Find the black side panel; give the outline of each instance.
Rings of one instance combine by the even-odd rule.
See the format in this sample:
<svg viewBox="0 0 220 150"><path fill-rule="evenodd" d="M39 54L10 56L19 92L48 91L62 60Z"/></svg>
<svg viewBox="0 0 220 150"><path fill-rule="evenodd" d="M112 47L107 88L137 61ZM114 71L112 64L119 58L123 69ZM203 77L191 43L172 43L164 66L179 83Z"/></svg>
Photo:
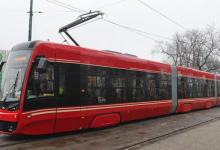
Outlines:
<svg viewBox="0 0 220 150"><path fill-rule="evenodd" d="M54 108L55 106L55 97L47 97L45 98L41 98L32 100L24 101L23 110L23 112L33 110L48 108Z"/></svg>
<svg viewBox="0 0 220 150"><path fill-rule="evenodd" d="M57 107L64 107L75 106L79 106L80 104L80 72L80 65L76 64L66 64L66 96L57 99Z"/></svg>
<svg viewBox="0 0 220 150"><path fill-rule="evenodd" d="M13 122L5 121L0 120L0 131L7 132L12 132L16 130L18 122L17 124L17 122Z"/></svg>

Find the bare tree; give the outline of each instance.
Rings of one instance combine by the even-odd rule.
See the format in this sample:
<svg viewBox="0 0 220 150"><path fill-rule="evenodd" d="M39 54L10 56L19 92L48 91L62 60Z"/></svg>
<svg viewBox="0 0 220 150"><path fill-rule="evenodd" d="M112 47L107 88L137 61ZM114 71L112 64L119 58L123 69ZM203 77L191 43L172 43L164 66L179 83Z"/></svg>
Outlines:
<svg viewBox="0 0 220 150"><path fill-rule="evenodd" d="M216 29L214 25L209 26L209 24L204 30L192 29L194 30L187 31L183 34L177 33L173 36L173 41L171 42L164 42L162 41L157 44L152 52L154 54L161 54L165 56L163 61L164 61L173 65L177 65L181 66L188 67L209 72L220 72L220 68L218 67L220 63L217 57L215 56L220 56L220 31Z"/></svg>

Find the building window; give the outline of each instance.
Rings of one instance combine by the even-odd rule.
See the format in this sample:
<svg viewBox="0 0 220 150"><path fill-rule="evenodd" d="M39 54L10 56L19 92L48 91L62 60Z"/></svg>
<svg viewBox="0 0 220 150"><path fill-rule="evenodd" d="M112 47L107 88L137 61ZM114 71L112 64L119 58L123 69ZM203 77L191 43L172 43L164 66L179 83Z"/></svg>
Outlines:
<svg viewBox="0 0 220 150"><path fill-rule="evenodd" d="M144 88L143 83L143 79L133 79L133 90L132 95L133 93L133 99L132 97L133 100L131 101L144 101L144 91L143 86Z"/></svg>
<svg viewBox="0 0 220 150"><path fill-rule="evenodd" d="M100 104L105 104L106 102L106 94L105 81L105 77L101 76L88 76L88 83L87 96L87 100L89 105Z"/></svg>
<svg viewBox="0 0 220 150"><path fill-rule="evenodd" d="M126 102L126 95L125 82L125 78L112 78L111 81L112 88L111 97L111 102L114 103L121 103Z"/></svg>

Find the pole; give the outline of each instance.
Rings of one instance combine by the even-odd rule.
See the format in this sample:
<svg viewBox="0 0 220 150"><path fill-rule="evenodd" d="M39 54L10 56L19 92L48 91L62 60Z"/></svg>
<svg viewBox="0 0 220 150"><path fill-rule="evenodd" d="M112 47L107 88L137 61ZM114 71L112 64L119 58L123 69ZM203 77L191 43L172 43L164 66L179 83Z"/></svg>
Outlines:
<svg viewBox="0 0 220 150"><path fill-rule="evenodd" d="M33 0L30 0L30 10L29 14L30 12L29 19L29 30L28 41L31 41L32 33L32 22L33 10L32 12L33 6Z"/></svg>

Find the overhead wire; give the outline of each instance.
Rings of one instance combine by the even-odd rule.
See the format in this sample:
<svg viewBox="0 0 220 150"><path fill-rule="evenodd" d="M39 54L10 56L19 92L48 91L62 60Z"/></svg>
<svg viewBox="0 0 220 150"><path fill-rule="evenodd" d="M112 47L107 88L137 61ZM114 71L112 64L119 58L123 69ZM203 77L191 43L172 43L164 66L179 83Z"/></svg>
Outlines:
<svg viewBox="0 0 220 150"><path fill-rule="evenodd" d="M64 12L62 13L61 13L55 16L51 17L44 16L40 15L36 15L35 13L35 16L45 18L52 19L60 16L66 13Z"/></svg>
<svg viewBox="0 0 220 150"><path fill-rule="evenodd" d="M67 13L71 13L76 11L45 11L42 13L62 13L60 12Z"/></svg>
<svg viewBox="0 0 220 150"><path fill-rule="evenodd" d="M26 13L26 11L15 10L7 9L0 8L0 10L7 11L15 12Z"/></svg>
<svg viewBox="0 0 220 150"><path fill-rule="evenodd" d="M169 38L154 34L150 33L148 33L144 31L139 30L128 27L123 26L111 21L110 21L106 19L102 19L105 21L116 25L122 27L133 30L134 32L134 30L140 32L153 36L155 36L166 39L174 41L176 40ZM103 7L111 6L112 5L122 2L123 2L128 0L125 0L121 1L114 3L104 6ZM67 6L75 8L77 7L74 7L70 5ZM63 4L67 5L68 4L62 3ZM78 8L77 8L78 10L82 10ZM56 1L58 0L53 0ZM78 25L77 27L79 27ZM74 29L73 27L72 29Z"/></svg>
<svg viewBox="0 0 220 150"><path fill-rule="evenodd" d="M69 7L71 7L78 10L78 11L85 12L87 12L83 10L72 6L59 1L55 0L52 0L59 3L63 5L65 5Z"/></svg>
<svg viewBox="0 0 220 150"><path fill-rule="evenodd" d="M65 6L62 5L49 0L45 0L56 5L58 5L62 7L66 8L73 11L80 13L80 11L78 10L73 9L69 7Z"/></svg>
<svg viewBox="0 0 220 150"><path fill-rule="evenodd" d="M103 20L105 21L115 25L118 26L128 29L129 29L139 32L153 36L154 36L166 39L176 41L173 39L169 38L154 34L139 30L125 26L121 25L111 21L104 19Z"/></svg>
<svg viewBox="0 0 220 150"><path fill-rule="evenodd" d="M125 1L129 1L127 0L122 0L120 1L106 5L98 8L94 9L95 10L101 9L107 7L120 3L124 2Z"/></svg>
<svg viewBox="0 0 220 150"><path fill-rule="evenodd" d="M178 23L170 18L166 16L152 7L148 5L140 0L138 0L138 1L147 7L151 9L164 17L177 25L186 30L189 31L189 30Z"/></svg>
<svg viewBox="0 0 220 150"><path fill-rule="evenodd" d="M169 38L154 34L139 30L125 26L118 24L114 22L110 21L106 19L104 19L102 20L107 22L123 28L131 31L135 33L145 37L152 40L158 42L156 43L161 43L157 40L152 38L145 35L143 34L147 34L153 36L159 37L164 39L171 40L176 42L180 42L174 39ZM188 31L189 30L185 28L177 23L171 19L170 19L161 13L154 9L150 7L152 9L156 11L168 19L172 21ZM110 6L116 4L117 4L128 0L123 0L121 1L107 5L103 6L104 7L99 7L99 9L102 8ZM100 19L101 18L97 19L96 19L87 23L85 23L76 27L72 28L71 27L71 31L73 29L81 26L95 21ZM72 6L64 3L61 4L68 6L68 7L71 7L77 9L84 12L87 12L83 10ZM54 0L55 1L59 2L60 1ZM142 1L138 0L139 1L142 3ZM60 4L54 3L58 5ZM51 2L48 0L47 0L47 1ZM162 43L165 44L167 43ZM71 8L67 8L69 9ZM187 43L186 41L185 43Z"/></svg>
<svg viewBox="0 0 220 150"><path fill-rule="evenodd" d="M161 44L169 46L167 43L164 43L159 41L155 39L145 35L146 34L142 34L145 32L142 32L142 33L135 29L134 29L127 27L117 24L116 24L113 22L111 22L107 20L103 19L105 21L111 23L115 25L123 28L130 31L140 35L154 41ZM174 41L176 40L172 39L170 39Z"/></svg>

